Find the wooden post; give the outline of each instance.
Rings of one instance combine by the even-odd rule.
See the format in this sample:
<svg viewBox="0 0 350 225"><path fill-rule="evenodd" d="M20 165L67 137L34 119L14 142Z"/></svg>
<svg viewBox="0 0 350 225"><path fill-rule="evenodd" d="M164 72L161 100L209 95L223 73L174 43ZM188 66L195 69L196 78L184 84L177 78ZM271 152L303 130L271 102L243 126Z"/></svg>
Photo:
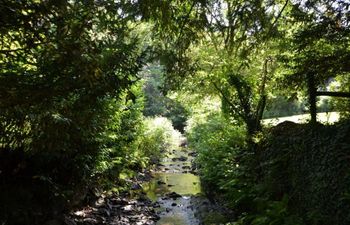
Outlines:
<svg viewBox="0 0 350 225"><path fill-rule="evenodd" d="M316 94L315 79L313 74L309 74L308 77L308 84L309 100L310 108L311 122L312 124L316 124L317 120L317 116L316 101Z"/></svg>
<svg viewBox="0 0 350 225"><path fill-rule="evenodd" d="M326 96L337 97L350 98L350 93L348 92L333 92L323 91L319 91L315 93L317 94L315 95L320 96Z"/></svg>

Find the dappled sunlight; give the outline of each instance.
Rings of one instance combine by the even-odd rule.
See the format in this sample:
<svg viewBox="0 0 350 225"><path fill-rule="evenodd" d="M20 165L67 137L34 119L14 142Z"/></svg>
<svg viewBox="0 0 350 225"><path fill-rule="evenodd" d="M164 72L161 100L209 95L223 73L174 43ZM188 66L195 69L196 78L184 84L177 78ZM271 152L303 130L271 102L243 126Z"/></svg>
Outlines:
<svg viewBox="0 0 350 225"><path fill-rule="evenodd" d="M350 91L350 0L239 0L122 0L58 0L5 0L0 2L0 225L156 225L208 225L217 224L254 225L350 225Z"/></svg>

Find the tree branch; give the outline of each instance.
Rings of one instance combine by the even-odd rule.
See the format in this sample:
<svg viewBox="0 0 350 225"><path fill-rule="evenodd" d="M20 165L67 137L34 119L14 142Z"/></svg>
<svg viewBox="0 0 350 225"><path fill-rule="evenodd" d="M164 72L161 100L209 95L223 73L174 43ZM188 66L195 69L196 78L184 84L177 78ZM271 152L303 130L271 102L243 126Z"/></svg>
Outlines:
<svg viewBox="0 0 350 225"><path fill-rule="evenodd" d="M182 36L183 30L185 26L189 19L191 13L196 3L196 1L193 1L192 5L191 5L190 9L187 14L185 18L185 19L181 25L179 34L178 39L179 41L181 36Z"/></svg>
<svg viewBox="0 0 350 225"><path fill-rule="evenodd" d="M281 16L282 14L289 2L289 0L286 0L284 5L283 6L281 10L277 16L274 21L271 25L269 29L268 34L269 34L273 27L274 27L278 20Z"/></svg>

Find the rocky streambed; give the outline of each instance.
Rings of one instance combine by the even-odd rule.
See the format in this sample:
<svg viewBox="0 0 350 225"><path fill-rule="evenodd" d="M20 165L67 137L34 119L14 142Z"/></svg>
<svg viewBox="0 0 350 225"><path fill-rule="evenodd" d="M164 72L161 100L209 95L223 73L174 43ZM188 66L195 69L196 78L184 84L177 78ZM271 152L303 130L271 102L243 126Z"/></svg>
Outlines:
<svg viewBox="0 0 350 225"><path fill-rule="evenodd" d="M151 200L143 192L139 192L135 195L128 192L123 192L125 193L102 195L94 203L89 206L84 207L71 213L71 214L64 218L66 225L99 225L103 224L114 225L129 225L133 224L138 225L148 225L155 224L160 218L155 209L159 207L158 203ZM140 185L145 178L133 180L132 189L139 190L141 186ZM139 174L138 178L143 176L143 174Z"/></svg>
<svg viewBox="0 0 350 225"><path fill-rule="evenodd" d="M154 178L149 182L143 185L143 189L149 199L159 204L159 208L156 211L160 218L160 220L155 224L160 225L190 225L199 224L199 220L196 216L196 207L194 207L192 201L194 196L201 196L201 187L199 178L196 174L196 171L192 163L194 159L195 153L187 150L186 146L181 148L171 151L167 155L158 166L158 170L154 174Z"/></svg>
<svg viewBox="0 0 350 225"><path fill-rule="evenodd" d="M185 145L174 150L166 152L162 161L157 165L157 169L150 174L139 174L133 182L132 187L132 192L118 195L101 196L93 205L76 211L66 218L66 224L73 225L92 225L99 224L122 225L131 224L140 225L144 224L165 225L191 225L207 224L208 217L215 220L208 222L220 223L215 218L219 215L218 220L221 217L220 208L210 202L202 193L199 177L193 163L196 153L189 150Z"/></svg>
<svg viewBox="0 0 350 225"><path fill-rule="evenodd" d="M208 200L202 191L199 176L198 176L194 160L197 154L193 151L188 149L186 145L181 145L181 147L170 152L164 157L162 162L158 166L158 170L153 173L154 178L150 182L143 184L143 190L148 198L160 206L156 209L157 214L160 218L156 223L156 225L188 225L211 224L222 224L227 221L226 216L231 213L226 211L223 207ZM184 139L182 143L187 143Z"/></svg>

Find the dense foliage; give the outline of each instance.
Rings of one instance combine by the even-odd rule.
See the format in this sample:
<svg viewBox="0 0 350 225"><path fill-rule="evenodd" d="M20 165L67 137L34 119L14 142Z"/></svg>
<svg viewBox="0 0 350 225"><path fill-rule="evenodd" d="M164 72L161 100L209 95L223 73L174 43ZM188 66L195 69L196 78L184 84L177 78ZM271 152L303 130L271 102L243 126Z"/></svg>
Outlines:
<svg viewBox="0 0 350 225"><path fill-rule="evenodd" d="M348 159L349 145L348 141L349 131L349 122L345 121L335 125L319 125L316 132L312 126L306 124L300 125L290 122L285 122L277 126L264 131L264 138L260 139L254 146L249 146L245 141L243 129L238 126L229 125L230 121L219 115L209 115L207 122L196 124L188 134L190 146L198 150L199 155L196 162L199 166L199 171L205 190L209 196L224 200L219 204L226 204L230 208L234 209L236 224L322 224L326 223L343 224L349 224L348 210L349 206L349 178Z"/></svg>
<svg viewBox="0 0 350 225"><path fill-rule="evenodd" d="M348 145L349 125L347 120L335 125L322 126L316 123L316 111L341 111L342 119L349 115L349 100L344 98L350 95L349 63L350 3L346 1L311 0L279 1L262 0L248 1L216 0L166 1L162 0L122 1L104 0L68 1L38 0L24 1L0 0L0 224L40 224L94 198L99 189L111 189L117 192L128 185L126 181L130 176L156 162L171 144L176 131L187 132L191 146L198 151L197 165L206 191L216 197L225 197L227 206L235 209L236 224L327 224L344 225L349 223L349 194ZM288 123L266 130L261 123L262 118L305 113L311 111L312 126ZM322 95L329 95L329 91L339 91L342 98L316 97Z"/></svg>
<svg viewBox="0 0 350 225"><path fill-rule="evenodd" d="M197 75L185 80L196 87L186 88L191 92L201 93L207 96L220 96L222 100L222 110L224 118L211 115L188 130L190 143L199 153L197 161L204 186L213 195L219 195L235 212L235 224L347 224L348 220L345 211L350 207L346 205L348 171L345 169L347 162L343 156L348 150L345 138L348 134L346 122L335 126L298 126L292 123L283 124L272 129L271 133L265 131L259 123L263 115L271 117L301 114L307 111L328 111L333 110L348 111L348 101L322 98L317 109L311 105L316 98L316 91L349 91L347 66L339 62L348 57L349 4L342 1L335 3L327 1L286 1L281 4L276 1L273 8L270 1L257 1L262 4L256 9L256 4L227 1L220 1L228 4L218 4L215 16L212 21L214 26L220 25L204 38L202 42L191 49L191 53L200 65ZM246 11L255 11L254 16L244 20ZM254 19L256 27L250 27L250 19ZM259 11L260 7L268 9L264 12ZM246 26L240 26L243 20ZM342 81L334 84L334 80ZM330 143L330 139L338 141ZM337 144L344 145L341 149ZM245 34L244 29L250 30Z"/></svg>
<svg viewBox="0 0 350 225"><path fill-rule="evenodd" d="M144 72L145 76L144 81L144 89L145 99L144 116L161 116L169 118L172 121L173 127L181 132L184 132L188 115L188 111L177 99L171 98L167 95L163 89L165 82L165 73L162 67L158 65L154 65L152 66L148 66L146 71Z"/></svg>
<svg viewBox="0 0 350 225"><path fill-rule="evenodd" d="M152 117L150 118L146 118L145 122L145 129L144 133L141 138L141 143L143 151L142 151L149 160L154 163L158 163L160 158L162 157L162 154L167 152L172 149L176 148L179 141L180 135L179 131L175 130L172 124L171 120L164 117Z"/></svg>
<svg viewBox="0 0 350 225"><path fill-rule="evenodd" d="M193 125L193 127L188 134L188 139L191 147L198 150L199 155L196 160L201 170L199 170L203 183L208 187L204 188L209 192L216 190L224 189L230 185L228 181L231 176L232 178L232 173L236 174L237 172L238 162L236 157L246 145L245 142L244 129L234 124L230 124L221 114L208 114L206 122L199 122Z"/></svg>
<svg viewBox="0 0 350 225"><path fill-rule="evenodd" d="M143 100L138 75L146 58L147 46L140 42L139 27L131 22L138 20L131 3L116 3L112 1L1 1L0 8L1 15L0 74L0 121L0 182L1 197L0 224L40 224L94 197L97 188L118 184L119 174L128 169L135 170L147 166L153 154L159 150L155 143L141 138L145 133L142 120ZM143 142L148 142L148 149L142 148Z"/></svg>

